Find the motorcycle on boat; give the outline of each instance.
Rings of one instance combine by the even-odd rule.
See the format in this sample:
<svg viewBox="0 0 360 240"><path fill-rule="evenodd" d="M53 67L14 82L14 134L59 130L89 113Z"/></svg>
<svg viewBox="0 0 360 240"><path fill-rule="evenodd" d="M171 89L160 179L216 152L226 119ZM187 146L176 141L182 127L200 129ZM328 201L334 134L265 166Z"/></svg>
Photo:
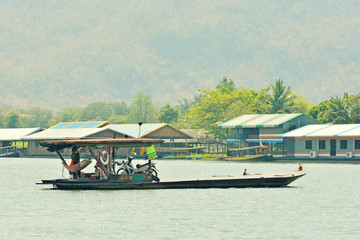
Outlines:
<svg viewBox="0 0 360 240"><path fill-rule="evenodd" d="M154 180L158 182L161 180L157 177L158 173L157 174L158 170L155 165L156 165L156 162L150 161L144 164L138 164L134 167L132 163L136 154L136 153L132 156L127 155L126 159L121 161L122 162L116 161L115 160L112 164L113 171L117 173L118 174L137 174L150 173L152 176L153 180ZM118 166L118 168L116 171L116 166Z"/></svg>

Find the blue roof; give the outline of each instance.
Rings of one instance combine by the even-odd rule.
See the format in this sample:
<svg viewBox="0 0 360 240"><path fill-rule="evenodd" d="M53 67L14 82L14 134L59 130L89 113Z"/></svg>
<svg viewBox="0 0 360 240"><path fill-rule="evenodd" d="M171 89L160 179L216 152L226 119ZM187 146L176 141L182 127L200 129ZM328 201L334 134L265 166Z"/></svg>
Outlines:
<svg viewBox="0 0 360 240"><path fill-rule="evenodd" d="M86 122L77 122L73 123L63 128L68 129L81 128L82 126L86 124Z"/></svg>
<svg viewBox="0 0 360 240"><path fill-rule="evenodd" d="M66 123L60 123L52 127L49 128L56 129L60 129L64 128L68 125L70 124L68 123L64 122Z"/></svg>
<svg viewBox="0 0 360 240"><path fill-rule="evenodd" d="M62 122L49 128L52 129L68 129L87 128L97 128L102 127L109 124L109 122L105 121L96 121L92 122Z"/></svg>
<svg viewBox="0 0 360 240"><path fill-rule="evenodd" d="M93 128L98 127L98 126L103 124L105 122L101 122L99 121L97 122L90 122L83 126L81 127L84 128Z"/></svg>

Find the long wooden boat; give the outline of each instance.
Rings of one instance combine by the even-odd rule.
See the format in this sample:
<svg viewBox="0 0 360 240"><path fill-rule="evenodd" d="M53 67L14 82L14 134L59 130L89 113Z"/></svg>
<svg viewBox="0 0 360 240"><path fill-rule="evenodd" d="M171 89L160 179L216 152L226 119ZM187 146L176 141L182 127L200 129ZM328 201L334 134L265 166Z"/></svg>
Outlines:
<svg viewBox="0 0 360 240"><path fill-rule="evenodd" d="M220 156L216 157L216 160L223 161L241 161L245 162L258 161L273 161L273 160L272 156L262 154L260 155L253 155L242 157L223 156Z"/></svg>
<svg viewBox="0 0 360 240"><path fill-rule="evenodd" d="M65 179L43 180L40 184L52 184L54 189L75 190L114 190L137 189L175 189L198 188L236 188L259 187L283 187L287 185L306 174L304 170L270 173L261 173L249 174L245 172L240 176L215 176L207 178L172 180L160 180L154 177L150 171L149 172L128 174L116 174L114 170L106 166L99 160L99 156L95 154L95 149L100 149L106 147L109 149L116 147L145 146L149 146L155 143L161 143L163 140L155 139L130 139L126 138L122 139L103 139L81 140L41 141L40 145L47 147L49 151L56 151L65 165L66 162L58 151L63 148L82 147L86 147L100 166L104 173L104 177L95 177L84 174L75 179ZM75 171L82 170L81 166L73 169L67 166L68 171ZM110 162L113 161L114 154L110 152Z"/></svg>
<svg viewBox="0 0 360 240"><path fill-rule="evenodd" d="M68 190L110 190L143 189L175 189L198 188L238 188L261 187L283 187L288 185L292 182L306 174L304 170L298 170L296 171L291 171L274 173L260 174L250 174L237 177L231 176L216 176L209 178L175 180L171 180L156 182L152 181L151 178L144 175L132 175L132 180L106 179L99 180L77 179L67 179L43 180L43 184L53 184L54 188Z"/></svg>

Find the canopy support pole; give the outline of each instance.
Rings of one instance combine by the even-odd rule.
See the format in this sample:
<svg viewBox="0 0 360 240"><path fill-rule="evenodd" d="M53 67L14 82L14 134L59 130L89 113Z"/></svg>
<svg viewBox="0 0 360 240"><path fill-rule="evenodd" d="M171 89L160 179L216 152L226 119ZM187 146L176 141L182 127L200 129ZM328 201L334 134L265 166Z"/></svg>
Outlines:
<svg viewBox="0 0 360 240"><path fill-rule="evenodd" d="M68 165L62 156L59 152L58 149L55 149L56 152L62 161L64 165Z"/></svg>
<svg viewBox="0 0 360 240"><path fill-rule="evenodd" d="M89 152L90 152L93 157L97 162L101 168L107 176L109 179L110 177L109 173L99 159L98 160L95 154L91 148L92 147L88 147Z"/></svg>

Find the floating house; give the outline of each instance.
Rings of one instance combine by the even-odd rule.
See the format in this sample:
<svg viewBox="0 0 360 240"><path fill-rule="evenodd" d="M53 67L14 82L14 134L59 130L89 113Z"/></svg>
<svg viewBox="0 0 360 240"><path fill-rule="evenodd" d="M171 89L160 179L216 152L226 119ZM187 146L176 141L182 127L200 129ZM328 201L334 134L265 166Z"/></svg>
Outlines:
<svg viewBox="0 0 360 240"><path fill-rule="evenodd" d="M322 124L320 125L308 125L281 135L280 137L286 139L287 157L293 158L312 159L356 159L360 159L360 124Z"/></svg>
<svg viewBox="0 0 360 240"><path fill-rule="evenodd" d="M226 152L226 144L225 144L221 141L215 138L215 136L208 131L204 129L182 129L181 131L185 132L193 137L193 139L188 141L187 144L189 150L188 154L196 153L194 154L203 153L215 153L217 154ZM178 143L178 144L182 144L183 142L181 139Z"/></svg>
<svg viewBox="0 0 360 240"><path fill-rule="evenodd" d="M47 157L51 156L56 155L56 153L52 154L53 153L48 152L46 148L42 147L38 144L38 141L45 140L62 140L79 139L102 138L123 138L124 135L115 131L111 129L105 128L73 128L57 129L52 128L21 138L23 140L28 142L28 155L31 157ZM67 152L63 152L65 155L70 154L70 150Z"/></svg>
<svg viewBox="0 0 360 240"><path fill-rule="evenodd" d="M38 132L40 132L44 130L43 128L8 128L4 129L0 129L0 156L8 157L9 156L17 156L25 154L25 156L28 152L28 142L23 140L22 138Z"/></svg>
<svg viewBox="0 0 360 240"><path fill-rule="evenodd" d="M28 142L28 156L39 156L46 157L56 155L50 153L44 148L39 145L37 141L46 140L55 140L78 139L101 138L121 138L125 137L134 138L155 138L164 139L166 142L159 147L157 147L159 155L171 152L172 145L170 144L176 139L191 139L191 136L169 125L164 123L150 124L146 123L139 126L139 124L111 124L106 121L96 121L92 122L61 122L41 132L26 136L21 139ZM129 154L127 150L119 150L117 153L121 155ZM140 153L144 154L140 149L136 149L133 151ZM63 152L66 155L71 153L69 152Z"/></svg>
<svg viewBox="0 0 360 240"><path fill-rule="evenodd" d="M28 142L28 157L45 157L49 156L56 155L48 152L46 148L41 147L38 143L38 141L45 140L57 140L76 139L95 138L118 137L122 137L125 135L112 131L113 130L102 128L110 124L108 121L93 121L89 122L61 122L41 132L36 133L23 137L21 139Z"/></svg>
<svg viewBox="0 0 360 240"><path fill-rule="evenodd" d="M312 124L320 124L320 122L302 113L297 113L293 114L252 114L242 115L219 125L219 128L227 129L227 144L242 144L242 148L246 149L247 148L253 146L265 144L269 144L271 147L273 155L276 148L277 154L284 154L285 149L283 143L284 141L280 134L282 134L307 125ZM238 146L236 149L241 149Z"/></svg>

